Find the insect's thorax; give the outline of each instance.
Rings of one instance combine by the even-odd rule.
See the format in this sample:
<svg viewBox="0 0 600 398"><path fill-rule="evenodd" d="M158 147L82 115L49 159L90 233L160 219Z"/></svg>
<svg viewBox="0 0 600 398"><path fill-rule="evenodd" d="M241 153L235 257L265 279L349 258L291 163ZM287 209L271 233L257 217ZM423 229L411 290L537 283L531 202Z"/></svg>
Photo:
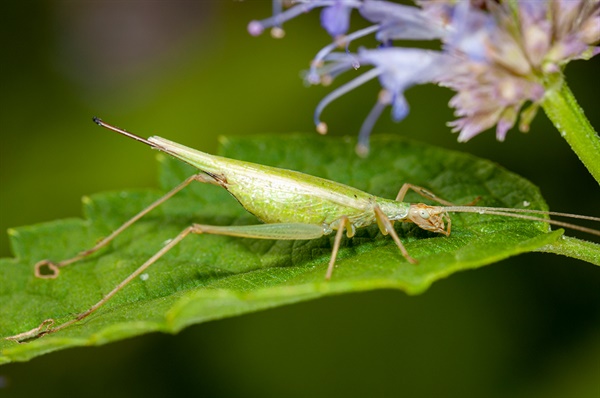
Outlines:
<svg viewBox="0 0 600 398"><path fill-rule="evenodd" d="M399 221L407 219L409 214L410 204L405 202L401 202L393 200L377 197L376 202L386 216L392 221Z"/></svg>

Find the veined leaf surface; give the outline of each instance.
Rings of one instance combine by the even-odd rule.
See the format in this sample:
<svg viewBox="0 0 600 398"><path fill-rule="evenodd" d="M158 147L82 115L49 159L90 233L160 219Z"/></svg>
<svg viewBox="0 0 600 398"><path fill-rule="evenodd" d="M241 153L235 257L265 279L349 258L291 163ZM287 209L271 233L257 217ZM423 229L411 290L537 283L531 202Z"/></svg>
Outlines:
<svg viewBox="0 0 600 398"><path fill-rule="evenodd" d="M452 214L452 233L450 237L425 232L410 224L397 224L396 228L410 255L419 260L418 266L407 263L390 237L381 236L376 225L358 231L353 239L344 238L332 281L324 280L333 242L333 235L310 241L272 241L205 235L188 237L90 317L62 331L22 344L0 340L0 363L27 360L38 355L73 346L97 345L153 331L174 333L192 324L335 294L381 288L397 288L409 294L421 294L435 281L459 271L483 266L520 253L534 250L556 241L562 231L548 232L547 224L479 214ZM204 184L194 184L148 215L121 235L108 247L80 262L62 269L59 278L52 280L35 279L32 266L38 261L47 258L59 261L89 247L194 172L193 168L160 154L160 191L133 191L100 193L84 199L84 219L68 219L10 230L10 236L15 258L0 260L0 335L4 337L32 329L50 317L61 323L86 310L190 223L233 225L258 223L224 189ZM548 210L537 188L526 180L486 160L393 136L373 137L371 157L360 159L354 153L354 139L299 135L222 138L220 155L268 165L297 170L347 184L379 196L394 198L403 182L422 186L455 203L466 203L481 195L478 205ZM420 203L424 199L410 192L406 200Z"/></svg>

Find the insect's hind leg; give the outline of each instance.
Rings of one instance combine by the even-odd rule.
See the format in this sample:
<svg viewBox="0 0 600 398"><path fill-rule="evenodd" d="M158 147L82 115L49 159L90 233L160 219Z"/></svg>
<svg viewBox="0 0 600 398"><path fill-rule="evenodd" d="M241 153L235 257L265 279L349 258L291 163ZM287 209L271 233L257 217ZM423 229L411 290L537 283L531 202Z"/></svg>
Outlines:
<svg viewBox="0 0 600 398"><path fill-rule="evenodd" d="M35 264L34 269L34 273L37 278L50 279L54 279L59 276L60 268L76 262L94 253L107 245L113 240L122 232L151 211L165 202L194 181L219 185L215 179L208 175L203 173L199 173L189 177L166 194L144 209L123 224L109 235L100 240L96 245L89 249L80 252L73 257L59 262L54 262L46 259L42 260Z"/></svg>
<svg viewBox="0 0 600 398"><path fill-rule="evenodd" d="M457 206L453 203L445 200L436 195L430 191L424 188L408 183L403 184L396 197L396 201L404 201L404 198L409 189L415 192L421 196L425 198L430 199L446 206ZM480 197L477 197L472 201L462 206L471 206L479 201Z"/></svg>
<svg viewBox="0 0 600 398"><path fill-rule="evenodd" d="M176 245L188 235L193 232L193 225L185 229L144 263L108 293L99 301L84 312L78 315L74 318L55 327L44 327L44 325L50 325L54 324L54 319L46 319L37 327L29 331L5 338L7 340L15 341L19 343L26 340L42 337L47 334L54 333L82 320L90 315L102 306L108 301L117 293Z"/></svg>
<svg viewBox="0 0 600 398"><path fill-rule="evenodd" d="M239 226L217 226L194 224L186 228L116 286L99 301L84 312L74 318L55 327L51 327L54 323L54 319L48 319L44 321L37 327L29 331L5 338L5 339L20 342L41 337L47 334L54 333L78 322L90 315L105 304L116 294L190 234L211 234L250 238L281 240L306 240L319 238L325 234L324 226L319 225L296 223L280 224L266 224Z"/></svg>

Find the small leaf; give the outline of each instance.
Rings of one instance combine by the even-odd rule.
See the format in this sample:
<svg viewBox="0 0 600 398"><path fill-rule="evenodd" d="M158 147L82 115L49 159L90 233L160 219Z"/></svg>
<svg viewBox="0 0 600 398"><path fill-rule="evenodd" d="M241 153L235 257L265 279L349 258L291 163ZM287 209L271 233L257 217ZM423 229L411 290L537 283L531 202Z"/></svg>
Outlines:
<svg viewBox="0 0 600 398"><path fill-rule="evenodd" d="M101 344L154 331L174 333L192 324L335 294L381 288L396 288L411 294L421 294L435 281L462 270L480 267L520 253L534 250L556 241L563 231L548 232L547 224L479 214L461 214L452 216L452 235L447 237L423 231L411 224L397 224L397 230L409 253L421 262L414 266L404 259L391 239L379 233L376 225L362 229L351 239L344 238L332 280L326 283L324 277L331 252L333 236L311 241L271 241L207 235L188 237L90 317L59 332L22 344L2 340L0 362L21 361L66 347ZM168 241L193 222L218 225L252 224L257 222L224 189L204 184L193 184L120 235L110 246L82 261L64 268L57 279L36 279L33 274L33 263L46 258L60 261L88 248L160 196L161 192L137 191L101 193L84 199L85 220L63 220L10 230L10 236L16 259L0 259L0 332L3 337L30 330L51 317L59 324L70 319L95 303ZM308 135L289 135L222 139L221 155L296 170L344 183L383 197L394 198L403 181L426 187L445 199L458 203L467 203L481 195L481 206L521 207L528 202L530 209L547 209L538 189L527 181L488 161L392 136L378 136L373 139L371 156L365 160L354 155L354 140ZM193 168L160 154L160 183L163 190L171 188L193 173ZM423 201L418 195L409 194L407 201Z"/></svg>

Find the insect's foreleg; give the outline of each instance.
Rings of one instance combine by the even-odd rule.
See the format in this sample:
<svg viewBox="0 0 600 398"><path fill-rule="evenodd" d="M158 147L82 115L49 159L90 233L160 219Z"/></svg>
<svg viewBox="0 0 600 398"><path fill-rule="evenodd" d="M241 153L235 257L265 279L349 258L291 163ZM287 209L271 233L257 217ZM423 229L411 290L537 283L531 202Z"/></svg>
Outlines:
<svg viewBox="0 0 600 398"><path fill-rule="evenodd" d="M446 220L447 225L445 234L446 236L450 236L451 230L451 226L452 224L451 219L447 213L443 213L442 217Z"/></svg>
<svg viewBox="0 0 600 398"><path fill-rule="evenodd" d="M389 219L377 205L374 208L377 223L382 234L386 235L389 233L400 250L402 254L409 262L413 264L417 264L419 262L417 260L411 257L400 240L394 228L392 223Z"/></svg>
<svg viewBox="0 0 600 398"><path fill-rule="evenodd" d="M107 245L121 233L137 221L154 209L165 202L194 181L206 183L219 184L212 178L205 174L197 174L189 177L170 191L120 226L108 236L100 240L96 245L89 249L82 251L73 257L59 262L53 262L49 260L42 260L35 264L34 271L36 278L53 279L58 277L60 267L63 267L78 261L94 253ZM48 274L43 272L44 268L52 272Z"/></svg>
<svg viewBox="0 0 600 398"><path fill-rule="evenodd" d="M421 196L425 198L430 199L446 206L456 206L451 202L447 201L441 198L430 191L426 189L409 183L405 183L401 188L396 198L396 201L404 201L404 198L409 189L412 190ZM476 197L473 201L463 206L471 206L479 201L480 197Z"/></svg>
<svg viewBox="0 0 600 398"><path fill-rule="evenodd" d="M101 307L122 289L191 233L196 234L205 234L203 233L249 238L283 240L306 240L318 238L324 235L325 231L324 227L319 225L296 223L280 224L265 224L242 226L216 226L195 224L185 229L138 268L90 308L73 319L53 328L49 327L55 322L52 318L44 321L37 327L29 331L5 338L5 339L20 342L26 340L40 337L63 329L87 317Z"/></svg>

